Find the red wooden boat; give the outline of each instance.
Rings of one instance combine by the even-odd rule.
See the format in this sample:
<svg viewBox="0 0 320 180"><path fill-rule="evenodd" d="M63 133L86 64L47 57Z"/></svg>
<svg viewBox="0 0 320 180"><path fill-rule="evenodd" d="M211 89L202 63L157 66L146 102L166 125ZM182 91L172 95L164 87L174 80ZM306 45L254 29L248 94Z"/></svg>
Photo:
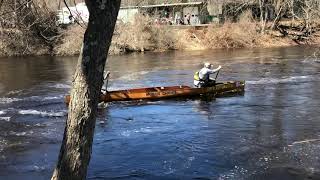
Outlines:
<svg viewBox="0 0 320 180"><path fill-rule="evenodd" d="M187 86L179 86L157 87L139 88L135 89L119 90L113 91L109 91L105 94L101 94L100 101L103 102L123 101L142 100L154 100L174 98L187 98L191 97L210 96L216 97L218 96L229 95L243 93L245 85L245 81L228 81L224 82L218 83L213 87L195 88ZM65 102L68 104L70 100L70 96L69 95L65 97Z"/></svg>

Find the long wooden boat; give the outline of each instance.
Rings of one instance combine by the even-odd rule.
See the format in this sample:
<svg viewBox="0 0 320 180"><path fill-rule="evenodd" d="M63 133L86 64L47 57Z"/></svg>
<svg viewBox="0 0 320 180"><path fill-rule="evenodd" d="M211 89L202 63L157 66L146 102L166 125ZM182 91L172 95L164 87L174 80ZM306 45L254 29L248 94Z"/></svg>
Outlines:
<svg viewBox="0 0 320 180"><path fill-rule="evenodd" d="M100 102L126 101L137 100L157 100L162 99L175 98L184 97L184 98L200 96L207 96L207 95L215 97L243 93L245 86L245 81L228 81L226 82L217 83L214 87L195 88L187 86L180 86L158 87L154 87L142 88L123 90L109 91L105 94L102 94L100 98ZM70 96L69 95L65 97L65 102L68 104L70 100Z"/></svg>

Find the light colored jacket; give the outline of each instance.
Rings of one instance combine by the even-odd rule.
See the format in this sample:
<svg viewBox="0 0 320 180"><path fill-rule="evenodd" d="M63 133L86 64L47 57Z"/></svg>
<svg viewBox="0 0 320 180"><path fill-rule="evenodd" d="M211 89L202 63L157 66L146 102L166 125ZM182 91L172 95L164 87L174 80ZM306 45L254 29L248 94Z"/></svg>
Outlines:
<svg viewBox="0 0 320 180"><path fill-rule="evenodd" d="M214 74L215 73L221 69L221 67L219 67L215 69L210 69L205 67L203 68L199 71L199 75L200 81L196 80L194 80L194 84L195 86L199 86L200 82L203 81L201 82L205 82L209 81L210 75L210 74Z"/></svg>

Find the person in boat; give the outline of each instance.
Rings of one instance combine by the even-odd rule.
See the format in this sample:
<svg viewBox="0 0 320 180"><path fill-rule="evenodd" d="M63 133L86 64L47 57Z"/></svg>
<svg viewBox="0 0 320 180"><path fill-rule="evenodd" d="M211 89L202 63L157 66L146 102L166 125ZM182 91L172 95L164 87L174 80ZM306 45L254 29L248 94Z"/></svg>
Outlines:
<svg viewBox="0 0 320 180"><path fill-rule="evenodd" d="M215 69L211 69L213 65L207 62L205 64L204 62L204 67L199 71L194 74L194 85L199 88L204 87L210 87L215 85L216 81L216 79L212 79L211 80L210 75L218 72L221 68L220 64L219 67Z"/></svg>
<svg viewBox="0 0 320 180"><path fill-rule="evenodd" d="M102 84L101 92L104 94L106 94L107 90L108 83L110 72L108 71L104 73L103 86Z"/></svg>

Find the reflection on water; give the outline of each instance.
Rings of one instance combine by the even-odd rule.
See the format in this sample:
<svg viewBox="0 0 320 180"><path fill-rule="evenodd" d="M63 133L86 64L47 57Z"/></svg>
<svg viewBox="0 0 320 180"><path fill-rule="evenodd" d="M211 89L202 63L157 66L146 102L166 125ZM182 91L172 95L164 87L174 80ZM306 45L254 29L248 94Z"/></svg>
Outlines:
<svg viewBox="0 0 320 180"><path fill-rule="evenodd" d="M222 80L247 80L246 91L243 96L220 98L210 101L203 101L196 99L157 101L122 102L110 103L106 109L99 109L92 156L87 179L189 179L193 178L216 179L319 179L320 164L318 152L320 148L320 125L318 121L320 100L319 64L314 61L310 55L315 51L311 48L294 47L294 48L211 51L177 52L134 54L122 56L111 56L107 64L107 69L111 71L110 90L151 86L192 85L193 72L199 69L205 61L212 62L215 66L222 65L224 69L217 79ZM64 95L68 93L77 58L30 57L0 59L0 179L49 179L56 161L62 137L67 110L63 102Z"/></svg>

